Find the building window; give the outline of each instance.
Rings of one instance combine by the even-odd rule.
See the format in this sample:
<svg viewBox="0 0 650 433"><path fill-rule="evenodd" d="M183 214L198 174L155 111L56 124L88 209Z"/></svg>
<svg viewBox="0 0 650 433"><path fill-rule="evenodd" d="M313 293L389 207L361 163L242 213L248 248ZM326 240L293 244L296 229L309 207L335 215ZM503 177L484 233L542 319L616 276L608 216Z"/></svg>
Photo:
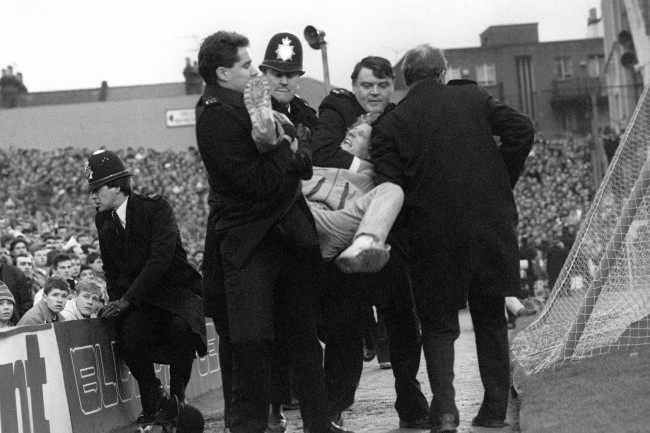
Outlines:
<svg viewBox="0 0 650 433"><path fill-rule="evenodd" d="M496 75L495 64L484 64L476 66L476 79L478 84L482 86L492 86L497 84Z"/></svg>
<svg viewBox="0 0 650 433"><path fill-rule="evenodd" d="M456 79L461 79L462 77L461 72L461 68L457 68L449 67L447 70L446 75L447 81L453 80Z"/></svg>
<svg viewBox="0 0 650 433"><path fill-rule="evenodd" d="M570 57L556 57L555 60L555 70L556 78L562 80L571 78L573 75L573 68L572 63Z"/></svg>
<svg viewBox="0 0 650 433"><path fill-rule="evenodd" d="M604 55L589 55L587 59L587 72L589 77L595 78L600 77L603 71L604 61Z"/></svg>

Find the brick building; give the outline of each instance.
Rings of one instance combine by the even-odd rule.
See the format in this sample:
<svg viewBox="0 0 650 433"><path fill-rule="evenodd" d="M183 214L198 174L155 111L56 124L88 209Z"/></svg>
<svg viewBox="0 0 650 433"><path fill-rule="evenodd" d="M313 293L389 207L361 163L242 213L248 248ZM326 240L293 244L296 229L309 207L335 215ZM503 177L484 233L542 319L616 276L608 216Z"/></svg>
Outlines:
<svg viewBox="0 0 650 433"><path fill-rule="evenodd" d="M559 135L568 131L583 134L591 132L592 100L596 103L596 127L606 126L609 120L606 87L601 81L604 58L603 37L574 40L539 42L538 23L520 24L491 26L480 34L481 45L477 47L446 49L445 53L449 63L446 79L463 78L475 80L494 96L532 117L538 131L547 136ZM407 91L401 72L402 60L395 66L398 70L396 88L402 92Z"/></svg>

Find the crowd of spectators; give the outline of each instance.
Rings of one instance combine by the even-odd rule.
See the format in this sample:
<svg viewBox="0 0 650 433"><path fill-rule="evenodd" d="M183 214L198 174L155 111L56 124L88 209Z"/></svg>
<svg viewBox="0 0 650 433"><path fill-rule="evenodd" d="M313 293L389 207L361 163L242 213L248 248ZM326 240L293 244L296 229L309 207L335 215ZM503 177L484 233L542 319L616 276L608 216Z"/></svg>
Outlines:
<svg viewBox="0 0 650 433"><path fill-rule="evenodd" d="M580 224L587 212L595 193L591 173L591 152L593 147L587 138L570 137L561 139L549 140L538 138L526 163L524 171L515 188L515 197L519 213L518 232L520 236L520 254L522 273L522 297L528 295L532 296L536 287L541 286L552 288L572 245Z"/></svg>
<svg viewBox="0 0 650 433"><path fill-rule="evenodd" d="M28 276L32 295L43 287L45 276L34 274L29 265L47 269L57 253L67 253L77 260L76 279L84 272L102 280L101 259L94 224L95 210L88 199L83 166L92 151L87 149L60 148L47 151L32 149L0 149L0 234L2 238L0 260L16 266ZM523 297L531 296L539 280L551 287L571 246L575 233L590 204L594 191L591 181L590 146L585 139L571 137L557 140L537 139L514 192L519 212L518 230L520 235L522 266ZM145 194L157 193L166 197L173 207L183 242L191 262L200 270L208 207L207 202L208 186L200 156L194 147L182 152L127 148L117 152L133 175L133 190Z"/></svg>

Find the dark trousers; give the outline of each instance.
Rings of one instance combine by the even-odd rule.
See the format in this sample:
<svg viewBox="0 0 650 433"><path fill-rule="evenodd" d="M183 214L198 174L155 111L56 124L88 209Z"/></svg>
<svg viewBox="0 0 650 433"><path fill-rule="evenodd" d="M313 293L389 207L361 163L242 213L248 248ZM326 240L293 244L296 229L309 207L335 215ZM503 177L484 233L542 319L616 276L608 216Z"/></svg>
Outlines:
<svg viewBox="0 0 650 433"><path fill-rule="evenodd" d="M384 316L378 308L377 317L377 323L374 334L377 356L377 361L380 363L387 362L391 362L390 352L390 348L388 332L386 326Z"/></svg>
<svg viewBox="0 0 650 433"><path fill-rule="evenodd" d="M296 373L297 389L305 424L314 433L325 432L329 425L322 365L322 350L316 334L316 312L314 304L318 294L318 288L314 266L313 255L288 249L279 238L269 234L253 252L245 265L239 269L232 268L225 259L223 266L227 308L229 344L232 351L232 380L228 423L233 433L262 433L266 428L270 403L275 329L287 336L287 345L292 367ZM227 385L224 380L224 396Z"/></svg>
<svg viewBox="0 0 650 433"><path fill-rule="evenodd" d="M375 304L385 321L388 337L397 398L395 405L399 418L408 422L427 417L428 405L417 379L421 356L421 342L408 270L398 248L393 248L390 261L382 271L374 274L346 275L337 270L333 263L327 263L323 304L323 324L321 333L325 346L325 372L332 414L343 411L352 405L363 367L363 338L366 312L370 305Z"/></svg>
<svg viewBox="0 0 650 433"><path fill-rule="evenodd" d="M156 408L147 407L156 399L160 382L155 376L154 363L170 364L170 393L177 396L180 402L185 400L185 389L190 378L196 350L194 337L188 323L180 317L167 311L149 304L132 305L119 320L118 333L120 352L126 364L137 381L140 389L143 410L148 413Z"/></svg>
<svg viewBox="0 0 650 433"><path fill-rule="evenodd" d="M470 290L468 302L475 335L480 375L484 388L484 397L478 415L485 418L504 420L506 415L510 377L509 350L507 327L504 311L505 304L504 297L479 295ZM460 334L458 311L453 308L448 311L440 311L420 314L423 346L431 388L433 396L430 407L430 418L434 423L442 414L453 413L458 423L458 411L455 401L455 390L453 385L454 373L454 343Z"/></svg>

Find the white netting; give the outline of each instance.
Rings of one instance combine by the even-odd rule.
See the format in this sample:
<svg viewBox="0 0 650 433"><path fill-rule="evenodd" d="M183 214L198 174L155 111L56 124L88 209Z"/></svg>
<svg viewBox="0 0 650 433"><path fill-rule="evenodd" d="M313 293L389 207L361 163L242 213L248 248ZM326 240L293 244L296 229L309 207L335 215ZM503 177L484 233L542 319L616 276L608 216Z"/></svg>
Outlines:
<svg viewBox="0 0 650 433"><path fill-rule="evenodd" d="M511 347L516 369L525 374L532 374L572 360L585 358L615 350L650 344L650 108L650 96L646 88L584 221L544 310L538 319L515 338Z"/></svg>

